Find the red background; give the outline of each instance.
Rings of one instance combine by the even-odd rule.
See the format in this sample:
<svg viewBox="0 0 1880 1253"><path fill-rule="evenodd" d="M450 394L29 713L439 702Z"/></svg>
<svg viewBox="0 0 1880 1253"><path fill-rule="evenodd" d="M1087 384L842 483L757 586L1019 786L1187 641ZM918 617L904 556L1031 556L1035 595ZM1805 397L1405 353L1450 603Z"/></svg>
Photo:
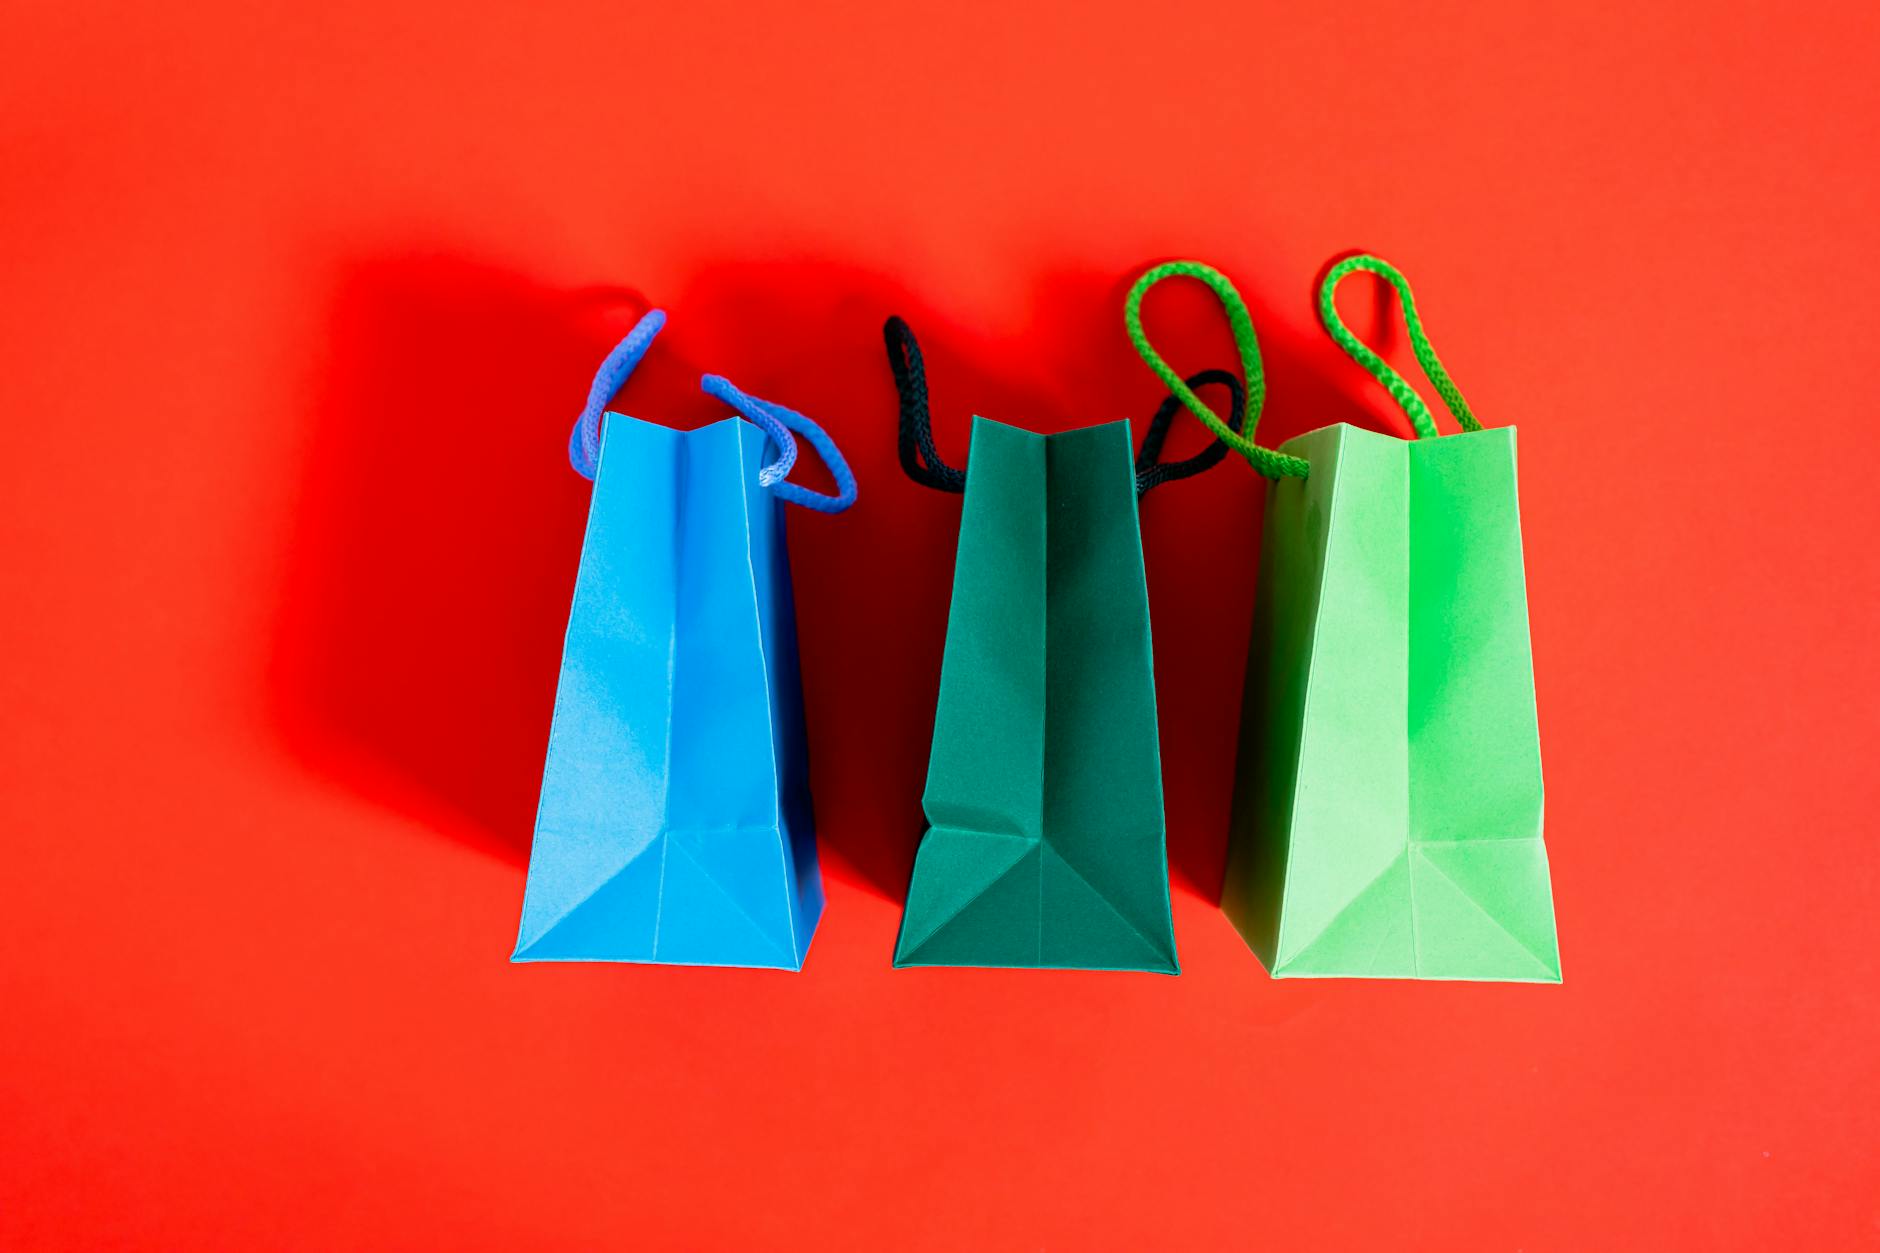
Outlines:
<svg viewBox="0 0 1880 1253"><path fill-rule="evenodd" d="M1871 5L1640 5L1594 20L1567 6L1158 4L566 4L74 5L25 0L0 20L0 901L0 1243L13 1248L1842 1248L1880 1243L1875 925L1875 356L1880 32ZM1239 462L1150 498L1145 514L1182 977L890 970L942 645L958 505L899 476L880 322L901 311L927 345L943 445L958 456L969 411L1052 429L1150 410L1159 390L1122 335L1121 294L1150 260L1193 254L1230 270L1252 300L1271 369L1270 440L1340 419L1400 430L1383 396L1315 327L1310 285L1331 255L1374 248L1409 271L1441 352L1487 423L1517 424L1564 987L1270 982L1215 908L1262 489ZM706 368L827 420L863 483L852 515L791 519L829 908L804 973L507 964L587 491L562 448L598 356L649 301L673 319L625 407L686 426L714 416L695 379ZM1149 313L1169 357L1190 369L1228 359L1206 301L1158 293ZM1384 338L1374 290L1352 284L1359 332Z"/></svg>

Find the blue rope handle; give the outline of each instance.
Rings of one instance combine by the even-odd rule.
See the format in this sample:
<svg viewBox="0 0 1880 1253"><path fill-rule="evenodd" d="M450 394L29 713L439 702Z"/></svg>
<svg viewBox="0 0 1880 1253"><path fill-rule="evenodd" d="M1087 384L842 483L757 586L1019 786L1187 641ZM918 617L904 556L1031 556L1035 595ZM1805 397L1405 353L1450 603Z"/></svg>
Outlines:
<svg viewBox="0 0 1880 1253"><path fill-rule="evenodd" d="M702 389L766 432L780 449L779 457L759 473L759 483L786 500L825 513L840 513L856 503L857 484L844 458L828 435L811 419L785 407L747 395L721 376L707 375L701 379ZM572 468L591 481L597 472L602 418L610 401L622 389L665 324L666 314L657 309L648 312L604 359L593 380L586 405L569 436L569 457ZM837 495L818 493L786 481L799 453L793 432L800 433L809 441L836 478Z"/></svg>
<svg viewBox="0 0 1880 1253"><path fill-rule="evenodd" d="M823 513L841 513L855 504L859 489L849 466L831 438L815 421L786 407L748 395L720 375L705 375L701 381L702 390L736 410L740 415L767 433L780 449L779 457L759 473L759 482L785 500ZM833 495L816 492L786 480L797 459L797 444L792 432L802 435L813 446L834 477L838 492Z"/></svg>
<svg viewBox="0 0 1880 1253"><path fill-rule="evenodd" d="M590 481L596 476L600 444L600 430L602 415L611 399L621 390L667 321L663 310L655 309L648 312L606 357L597 371L591 386L586 406L576 423L569 439L569 459L574 470Z"/></svg>

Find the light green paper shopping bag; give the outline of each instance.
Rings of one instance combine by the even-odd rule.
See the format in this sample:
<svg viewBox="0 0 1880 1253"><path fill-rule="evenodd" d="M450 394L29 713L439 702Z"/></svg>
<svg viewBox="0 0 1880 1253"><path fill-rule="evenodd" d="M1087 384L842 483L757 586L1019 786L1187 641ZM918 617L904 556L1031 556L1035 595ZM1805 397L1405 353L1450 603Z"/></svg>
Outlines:
<svg viewBox="0 0 1880 1253"><path fill-rule="evenodd" d="M1252 444L1256 414L1250 409L1237 437L1190 393L1183 401L1269 478L1222 908L1274 977L1324 976L1558 982L1560 973L1547 855L1542 836L1542 785L1517 495L1514 430L1482 430L1430 348L1403 276L1377 257L1352 257L1330 270L1321 291L1320 310L1332 337L1386 386L1408 413L1417 436L1407 441L1340 423L1299 436L1275 451ZM1417 392L1339 322L1332 296L1339 279L1359 269L1384 276L1401 299L1417 358L1464 430L1442 437ZM1139 324L1141 294L1164 277L1184 274L1207 283L1226 305L1251 381L1260 367L1250 320L1232 284L1209 267L1177 262L1146 274L1129 296L1127 320L1139 352L1178 395L1181 381L1149 346Z"/></svg>

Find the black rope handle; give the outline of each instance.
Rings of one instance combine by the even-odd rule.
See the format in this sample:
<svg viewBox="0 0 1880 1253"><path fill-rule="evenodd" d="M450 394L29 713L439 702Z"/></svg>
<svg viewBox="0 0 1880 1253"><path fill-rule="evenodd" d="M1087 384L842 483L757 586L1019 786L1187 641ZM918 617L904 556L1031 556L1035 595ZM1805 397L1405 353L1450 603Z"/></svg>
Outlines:
<svg viewBox="0 0 1880 1253"><path fill-rule="evenodd" d="M940 491L964 493L966 471L948 465L942 460L933 441L927 384L922 356L913 332L900 316L890 316L884 327L884 338L900 404L898 443L899 458L905 473L916 482Z"/></svg>
<svg viewBox="0 0 1880 1253"><path fill-rule="evenodd" d="M1174 419L1182 409L1183 400L1178 395L1171 395L1163 401L1146 429L1136 463L1136 481L1138 498L1159 485L1199 474L1219 464L1230 450L1219 438L1212 439L1202 451L1182 461L1161 464L1158 460ZM1207 385L1224 385L1230 392L1228 427L1236 433L1240 431L1246 408L1245 392L1238 378L1225 370L1209 369L1186 379L1187 387L1194 392Z"/></svg>
<svg viewBox="0 0 1880 1253"><path fill-rule="evenodd" d="M939 454L932 435L929 396L922 355L912 330L901 317L891 316L884 325L884 340L899 399L898 455L905 473L916 483L945 492L964 493L966 470L948 465ZM1217 438L1197 454L1177 463L1158 462L1171 425L1183 402L1173 394L1163 402L1147 427L1135 464L1137 497L1162 484L1196 475L1222 462L1229 449ZM1215 369L1201 372L1186 381L1191 391L1210 384L1228 387L1231 397L1228 426L1238 433L1245 413L1245 392L1239 380L1227 371Z"/></svg>

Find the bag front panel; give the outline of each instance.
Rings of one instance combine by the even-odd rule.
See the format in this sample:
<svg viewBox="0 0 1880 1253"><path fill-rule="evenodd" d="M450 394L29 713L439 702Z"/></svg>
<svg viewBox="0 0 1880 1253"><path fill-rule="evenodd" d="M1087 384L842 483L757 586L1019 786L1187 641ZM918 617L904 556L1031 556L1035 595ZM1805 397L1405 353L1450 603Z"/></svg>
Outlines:
<svg viewBox="0 0 1880 1253"><path fill-rule="evenodd" d="M674 831L776 830L778 823L778 793L772 734L771 700L753 556L762 539L753 538L775 523L767 500L754 510L746 494L755 478L755 455L742 434L748 423L729 419L684 434L680 481L679 578L675 642L670 681L674 695L667 826Z"/></svg>
<svg viewBox="0 0 1880 1253"><path fill-rule="evenodd" d="M1411 676L1407 725L1411 751L1411 866L1417 913L1419 971L1427 977L1558 981L1560 972L1549 866L1543 838L1543 792L1518 502L1514 429L1501 428L1420 441L1410 449L1412 515Z"/></svg>
<svg viewBox="0 0 1880 1253"><path fill-rule="evenodd" d="M1054 435L1047 440L1047 558L1044 831L1049 850L1043 886L1046 918L1089 919L1085 927L1046 930L1046 959L1069 963L1170 967L1174 962L1150 619L1129 423L1120 421ZM1084 901L1093 892L1108 908ZM1053 909L1053 895L1061 896L1066 907ZM1129 925L1115 927L1111 909Z"/></svg>
<svg viewBox="0 0 1880 1253"><path fill-rule="evenodd" d="M743 447L745 505L750 524L750 565L754 581L769 702L771 738L784 855L790 884L799 961L824 906L824 891L819 869L809 777L809 758L792 581L787 541L787 506L757 479L759 470L770 453L764 433L744 423L738 434Z"/></svg>
<svg viewBox="0 0 1880 1253"><path fill-rule="evenodd" d="M1410 448L1412 525L1409 718L1413 839L1421 841L1536 838L1541 834L1542 798L1540 757L1516 480L1515 431L1505 427L1419 442Z"/></svg>

